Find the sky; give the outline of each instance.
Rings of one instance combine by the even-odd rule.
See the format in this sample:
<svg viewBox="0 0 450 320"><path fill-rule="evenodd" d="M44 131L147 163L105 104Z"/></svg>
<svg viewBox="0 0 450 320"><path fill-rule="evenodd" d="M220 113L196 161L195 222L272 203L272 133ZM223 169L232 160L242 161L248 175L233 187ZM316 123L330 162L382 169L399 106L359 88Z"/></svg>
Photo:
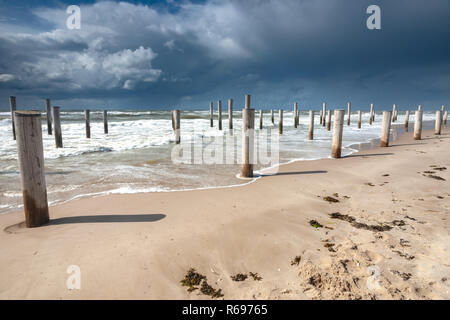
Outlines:
<svg viewBox="0 0 450 320"><path fill-rule="evenodd" d="M169 0L147 1L80 1L50 0L44 1L0 0L0 109L9 110L9 96L16 96L18 108L42 108L47 97L62 108L158 109L208 109L210 101L234 99L236 108L242 107L245 94L252 94L252 108L291 107L296 100L301 108L319 108L324 100L330 108L344 107L349 100L355 108L366 109L373 102L377 108L390 108L394 102L402 109L414 108L419 104L430 110L450 103L450 0L397 0L393 1L365 0L223 0L183 1ZM381 8L381 30L369 30L366 25L368 6L376 4ZM69 16L65 11L69 5L78 5L81 10L81 29L68 29L65 23Z"/></svg>

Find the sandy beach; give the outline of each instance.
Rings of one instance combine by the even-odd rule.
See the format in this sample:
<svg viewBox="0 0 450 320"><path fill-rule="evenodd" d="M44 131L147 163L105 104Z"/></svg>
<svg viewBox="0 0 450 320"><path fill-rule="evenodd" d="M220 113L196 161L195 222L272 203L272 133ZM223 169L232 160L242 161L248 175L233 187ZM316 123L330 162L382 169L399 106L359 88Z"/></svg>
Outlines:
<svg viewBox="0 0 450 320"><path fill-rule="evenodd" d="M50 207L51 224L30 230L23 227L23 211L0 215L0 299L211 299L199 285L183 286L181 282L191 267L215 290L221 290L217 297L227 299L450 299L450 183L450 131L447 126L439 137L427 130L420 141L413 140L411 132L404 134L389 147L368 149L338 160L328 159L296 162L281 166L276 176L265 176L251 184L239 187L180 192L115 195L77 200ZM81 290L67 290L67 267L75 264L81 269Z"/></svg>

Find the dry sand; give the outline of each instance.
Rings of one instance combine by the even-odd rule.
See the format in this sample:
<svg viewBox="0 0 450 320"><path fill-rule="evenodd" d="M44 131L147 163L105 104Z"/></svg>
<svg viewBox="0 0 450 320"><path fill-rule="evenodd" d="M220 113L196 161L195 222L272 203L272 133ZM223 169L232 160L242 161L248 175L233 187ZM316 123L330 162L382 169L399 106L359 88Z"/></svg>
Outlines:
<svg viewBox="0 0 450 320"><path fill-rule="evenodd" d="M375 148L338 160L301 161L282 166L278 175L263 178L252 184L241 187L182 192L117 195L73 201L50 208L52 224L39 228L26 230L18 224L24 219L22 211L0 216L0 298L39 299L210 299L199 290L189 291L179 283L191 266L207 277L207 282L216 289L221 289L226 299L450 299L450 239L449 232L450 192L450 131L447 127L439 137L425 130L423 141L413 141L410 133L404 134L388 148ZM81 267L81 290L66 289L67 268L70 264ZM231 279L232 274L256 272L263 278L258 282L250 277L237 283ZM329 213L349 215L343 220L330 218ZM332 204L324 200L325 195L340 201ZM315 220L324 227L317 228L311 225L310 220ZM429 174L441 177L446 180L435 180ZM298 263L292 262L296 256L302 257Z"/></svg>

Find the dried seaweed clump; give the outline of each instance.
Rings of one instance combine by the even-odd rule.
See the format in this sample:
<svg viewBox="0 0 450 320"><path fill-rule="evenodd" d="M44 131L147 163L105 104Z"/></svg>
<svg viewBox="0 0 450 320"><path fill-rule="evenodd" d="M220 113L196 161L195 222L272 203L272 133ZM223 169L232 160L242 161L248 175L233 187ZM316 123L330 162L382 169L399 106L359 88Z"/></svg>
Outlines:
<svg viewBox="0 0 450 320"><path fill-rule="evenodd" d="M183 286L189 287L187 292L191 292L198 289L198 287L201 283L200 290L203 294L211 296L213 298L219 298L223 296L221 289L216 290L210 286L207 282L207 277L199 273L193 268L188 270L188 271L184 279L180 281Z"/></svg>
<svg viewBox="0 0 450 320"><path fill-rule="evenodd" d="M330 196L327 196L323 197L324 200L330 203L336 203L340 202L339 200Z"/></svg>
<svg viewBox="0 0 450 320"><path fill-rule="evenodd" d="M249 274L253 279L255 281L260 281L262 280L262 276L261 278L258 273L249 272Z"/></svg>
<svg viewBox="0 0 450 320"><path fill-rule="evenodd" d="M301 260L301 256L297 256L291 261L291 265L299 265L299 264Z"/></svg>
<svg viewBox="0 0 450 320"><path fill-rule="evenodd" d="M381 225L368 225L364 223L357 222L355 218L351 216L347 215L344 215L338 212L334 213L329 214L330 218L342 220L348 222L354 227L359 229L363 229L375 232L379 232L388 231L392 229L392 227L387 225L379 224Z"/></svg>
<svg viewBox="0 0 450 320"><path fill-rule="evenodd" d="M231 276L231 278L232 280L237 282L241 281L245 281L247 279L248 275L246 274L239 273L233 276Z"/></svg>
<svg viewBox="0 0 450 320"><path fill-rule="evenodd" d="M202 283L200 290L203 294L210 296L213 298L219 298L224 296L222 293L221 289L215 290L217 289L215 289L207 283L206 278Z"/></svg>
<svg viewBox="0 0 450 320"><path fill-rule="evenodd" d="M317 228L321 228L324 226L315 220L310 220L310 222L309 222L312 227Z"/></svg>

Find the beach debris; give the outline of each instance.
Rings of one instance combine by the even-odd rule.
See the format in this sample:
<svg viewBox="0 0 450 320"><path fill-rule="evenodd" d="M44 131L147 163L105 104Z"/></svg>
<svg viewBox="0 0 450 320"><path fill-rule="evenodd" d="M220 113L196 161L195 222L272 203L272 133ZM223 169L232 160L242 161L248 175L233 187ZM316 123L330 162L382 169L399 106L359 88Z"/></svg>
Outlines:
<svg viewBox="0 0 450 320"><path fill-rule="evenodd" d="M385 177L390 176L390 174L384 174L381 176Z"/></svg>
<svg viewBox="0 0 450 320"><path fill-rule="evenodd" d="M434 170L443 171L448 169L445 167L435 167Z"/></svg>
<svg viewBox="0 0 450 320"><path fill-rule="evenodd" d="M337 193L333 193L333 196L338 197L339 197L339 194Z"/></svg>
<svg viewBox="0 0 450 320"><path fill-rule="evenodd" d="M415 256L404 253L401 252L397 250L393 250L393 252L398 254L399 256L404 258L408 260L412 260L416 257Z"/></svg>
<svg viewBox="0 0 450 320"><path fill-rule="evenodd" d="M331 252L335 252L337 251L333 248L335 244L334 243L326 242L325 244L324 242L324 247L328 249Z"/></svg>
<svg viewBox="0 0 450 320"><path fill-rule="evenodd" d="M400 245L403 247L410 247L410 243L409 241L404 239L400 239Z"/></svg>
<svg viewBox="0 0 450 320"><path fill-rule="evenodd" d="M324 226L315 220L310 220L309 222L312 227L317 228L321 228Z"/></svg>
<svg viewBox="0 0 450 320"><path fill-rule="evenodd" d="M301 260L301 256L297 256L291 261L291 265L299 265L299 264Z"/></svg>
<svg viewBox="0 0 450 320"><path fill-rule="evenodd" d="M438 196L440 195L436 196L438 199L444 199L444 197L442 196Z"/></svg>
<svg viewBox="0 0 450 320"><path fill-rule="evenodd" d="M363 229L375 232L379 232L388 231L392 229L392 227L390 226L381 224L377 225L368 225L364 223L357 222L355 218L351 216L347 215L344 215L338 212L333 213L329 214L330 218L335 219L337 219L348 222L354 227L359 229Z"/></svg>
<svg viewBox="0 0 450 320"><path fill-rule="evenodd" d="M215 289L207 283L206 279L202 282L200 290L204 295L212 296L210 297L215 298L219 298L224 296L221 289L215 290L217 289Z"/></svg>
<svg viewBox="0 0 450 320"><path fill-rule="evenodd" d="M428 174L429 175L425 175L423 176L427 176L427 177L435 179L441 181L446 181L445 179L441 177L436 175Z"/></svg>
<svg viewBox="0 0 450 320"><path fill-rule="evenodd" d="M323 197L324 200L330 203L335 203L340 202L339 200L330 196L327 196ZM335 194L332 194L336 196L336 192Z"/></svg>
<svg viewBox="0 0 450 320"><path fill-rule="evenodd" d="M412 274L410 273L400 272L396 270L391 270L392 273L399 276L405 281L409 280L412 276Z"/></svg>
<svg viewBox="0 0 450 320"><path fill-rule="evenodd" d="M406 224L404 220L393 220L392 223L393 225L398 226L405 226Z"/></svg>
<svg viewBox="0 0 450 320"><path fill-rule="evenodd" d="M423 173L428 174L432 174L437 173L435 171L425 170L427 171L423 171Z"/></svg>
<svg viewBox="0 0 450 320"><path fill-rule="evenodd" d="M248 275L246 274L239 273L233 276L231 276L231 278L232 280L237 282L241 281L245 281L247 279Z"/></svg>
<svg viewBox="0 0 450 320"><path fill-rule="evenodd" d="M262 280L262 276L261 278L258 273L249 272L250 277L252 277L254 281L260 281Z"/></svg>
<svg viewBox="0 0 450 320"><path fill-rule="evenodd" d="M199 289L194 286L196 286L200 285L201 281L207 278L205 277L207 276L202 275L195 270L194 268L190 268L186 274L184 279L180 281L183 286L185 286L189 287L187 291L191 292L197 289Z"/></svg>
<svg viewBox="0 0 450 320"><path fill-rule="evenodd" d="M376 186L372 183L370 182L364 184L372 187Z"/></svg>

